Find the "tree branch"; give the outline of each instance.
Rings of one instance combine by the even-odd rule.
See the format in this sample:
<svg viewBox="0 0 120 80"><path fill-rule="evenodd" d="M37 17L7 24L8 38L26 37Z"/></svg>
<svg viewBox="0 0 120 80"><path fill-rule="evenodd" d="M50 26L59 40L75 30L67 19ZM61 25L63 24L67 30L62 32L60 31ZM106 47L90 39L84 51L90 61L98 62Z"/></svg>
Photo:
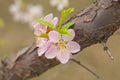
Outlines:
<svg viewBox="0 0 120 80"><path fill-rule="evenodd" d="M106 42L109 37L120 27L120 3L119 5L120 0L117 2L110 0L97 0L97 1L92 3L89 7L83 10L76 15L69 19L67 22L71 21L75 23L75 24L72 28L75 30L76 34L74 41L78 42L81 46L81 50L85 49L85 48L97 43L99 43L102 41ZM59 61L55 59L50 59L50 60L45 58L44 55L40 57L38 57L37 52L37 48L34 44L27 48L25 48L17 54L5 59L0 61L0 80L26 80L26 79L41 75L43 73L49 69L59 64Z"/></svg>

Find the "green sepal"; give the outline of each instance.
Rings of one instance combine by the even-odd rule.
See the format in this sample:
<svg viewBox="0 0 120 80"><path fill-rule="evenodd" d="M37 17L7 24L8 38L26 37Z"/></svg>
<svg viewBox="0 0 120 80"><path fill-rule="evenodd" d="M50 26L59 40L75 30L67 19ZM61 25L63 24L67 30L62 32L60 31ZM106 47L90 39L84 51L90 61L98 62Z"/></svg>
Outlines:
<svg viewBox="0 0 120 80"><path fill-rule="evenodd" d="M48 34L44 33L46 34L41 34L40 37L45 38L49 37L48 36Z"/></svg>
<svg viewBox="0 0 120 80"><path fill-rule="evenodd" d="M48 34L46 33L44 33L39 36L34 37L36 38L48 38Z"/></svg>

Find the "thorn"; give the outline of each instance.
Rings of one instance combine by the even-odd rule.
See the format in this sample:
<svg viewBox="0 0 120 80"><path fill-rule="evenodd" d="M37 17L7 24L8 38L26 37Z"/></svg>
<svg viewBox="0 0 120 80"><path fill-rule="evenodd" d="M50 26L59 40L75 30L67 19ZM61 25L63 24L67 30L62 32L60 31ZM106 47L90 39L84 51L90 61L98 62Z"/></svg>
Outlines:
<svg viewBox="0 0 120 80"><path fill-rule="evenodd" d="M110 58L110 59L114 60L114 56L113 58L112 54L104 41L101 41L101 42L103 46L104 51L107 53Z"/></svg>
<svg viewBox="0 0 120 80"><path fill-rule="evenodd" d="M75 62L76 63L82 67L93 75L97 78L103 80L104 80L104 79L100 77L97 73L94 72L84 65L79 61L76 60L72 58L71 61Z"/></svg>

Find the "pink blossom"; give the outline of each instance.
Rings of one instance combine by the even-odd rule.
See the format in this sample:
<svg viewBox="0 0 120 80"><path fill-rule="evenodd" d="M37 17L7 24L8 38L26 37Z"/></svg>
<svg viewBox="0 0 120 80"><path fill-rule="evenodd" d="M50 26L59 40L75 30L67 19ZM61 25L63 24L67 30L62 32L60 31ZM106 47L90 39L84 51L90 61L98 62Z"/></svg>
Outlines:
<svg viewBox="0 0 120 80"><path fill-rule="evenodd" d="M51 42L47 40L49 39L46 37L47 38L38 37L36 40L36 44L38 48L38 56L40 56L46 52L50 46ZM37 36L41 36L39 35L44 34L48 32L47 30L47 26L40 25L38 22L34 27L35 31L34 34ZM58 22L58 18L57 17L53 18L53 14L50 14L46 16L42 19L53 24L54 26L55 27L56 27Z"/></svg>
<svg viewBox="0 0 120 80"><path fill-rule="evenodd" d="M34 33L36 36L40 36L42 33L46 33L47 31L47 26L40 25L38 22L34 27L35 31ZM53 18L53 14L52 13L48 15L43 18L43 20L44 20L51 23L56 27L58 22L58 18L56 17Z"/></svg>
<svg viewBox="0 0 120 80"><path fill-rule="evenodd" d="M73 40L75 36L75 33L73 29L69 29L68 31L69 31L71 35L69 36L64 36L62 35L58 32L54 30L51 30L50 28L50 31L48 26L45 26L38 23L34 26L35 32L33 33L37 36L36 41L36 45L38 48L38 56L40 56L44 54L45 54L45 57L49 59L55 58L56 57L60 62L64 64L68 62L72 55L72 53L76 53L76 52L80 51L80 45L77 43L71 40ZM53 14L50 14L46 16L42 19L44 20L51 23L54 27L56 27L58 22L58 18L57 17L53 18ZM41 34L46 34L49 36L44 38L42 37L40 37Z"/></svg>
<svg viewBox="0 0 120 80"><path fill-rule="evenodd" d="M55 31L50 31L48 35L49 35L49 41L51 42L50 45L49 49L46 51L45 56L49 59L55 58L56 57L60 62L64 64L68 62L71 57L71 53L75 53L79 51L80 51L80 45L77 43L71 40L73 40L75 36L75 33L73 29L72 29L67 30L71 33L71 36L67 37L68 36L61 36L59 32Z"/></svg>
<svg viewBox="0 0 120 80"><path fill-rule="evenodd" d="M44 20L49 22L53 24L54 26L55 27L56 27L58 22L58 18L57 17L53 17L53 14L52 13L48 14L48 15L44 17Z"/></svg>

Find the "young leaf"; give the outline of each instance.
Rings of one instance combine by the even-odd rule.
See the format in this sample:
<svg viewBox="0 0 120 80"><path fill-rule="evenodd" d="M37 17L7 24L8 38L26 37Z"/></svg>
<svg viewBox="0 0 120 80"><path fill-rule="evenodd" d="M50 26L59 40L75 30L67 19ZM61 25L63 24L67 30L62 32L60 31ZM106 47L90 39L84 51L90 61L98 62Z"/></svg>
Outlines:
<svg viewBox="0 0 120 80"><path fill-rule="evenodd" d="M60 34L66 36L70 36L70 32L68 30L60 29L58 30L57 30Z"/></svg>
<svg viewBox="0 0 120 80"><path fill-rule="evenodd" d="M49 22L45 21L41 19L35 21L42 25L46 26L52 29L56 28Z"/></svg>
<svg viewBox="0 0 120 80"><path fill-rule="evenodd" d="M61 19L59 23L59 26L61 26L65 20L69 15L71 13L74 11L74 8L69 8L69 9L62 11Z"/></svg>
<svg viewBox="0 0 120 80"><path fill-rule="evenodd" d="M73 25L75 24L73 22L70 22L66 23L66 24L62 26L62 30L63 29L67 30L69 28Z"/></svg>

